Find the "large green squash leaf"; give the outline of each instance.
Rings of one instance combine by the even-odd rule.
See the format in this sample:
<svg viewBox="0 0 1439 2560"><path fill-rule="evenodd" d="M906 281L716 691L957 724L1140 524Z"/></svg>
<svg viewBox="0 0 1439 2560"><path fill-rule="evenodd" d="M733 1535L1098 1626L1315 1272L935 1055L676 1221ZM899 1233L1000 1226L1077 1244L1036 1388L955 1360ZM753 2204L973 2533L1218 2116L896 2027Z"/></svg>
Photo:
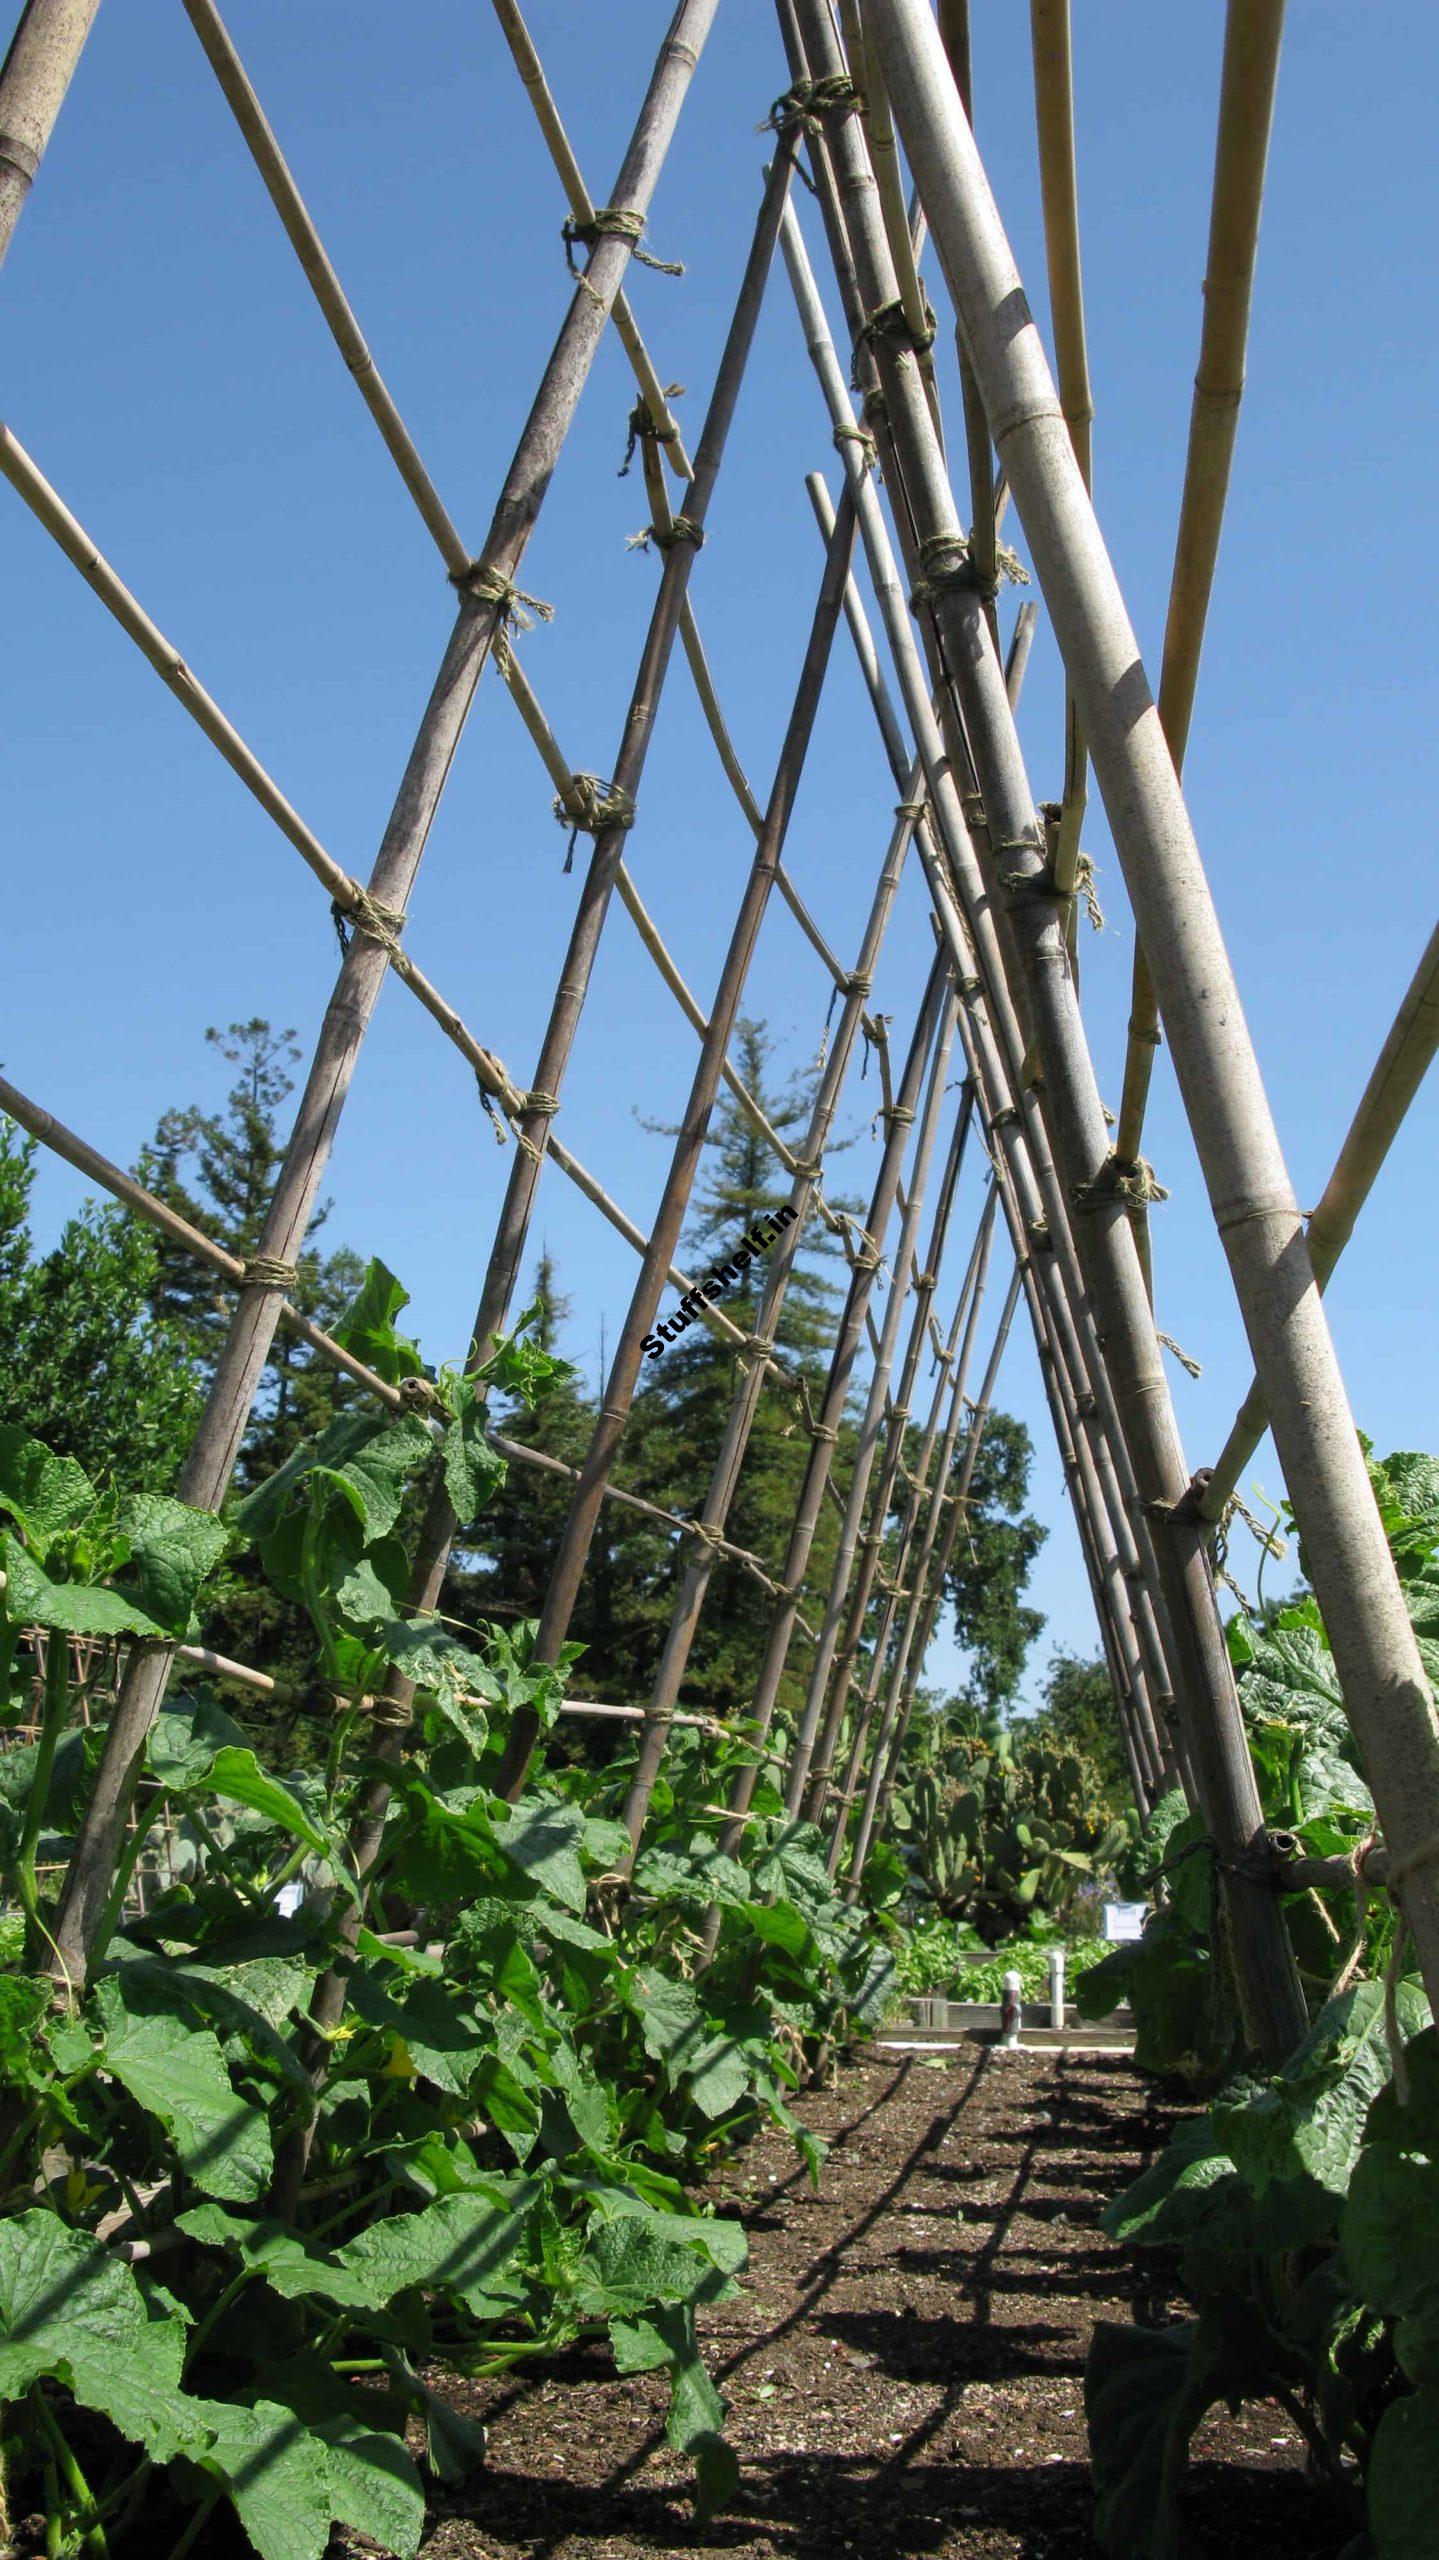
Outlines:
<svg viewBox="0 0 1439 2560"><path fill-rule="evenodd" d="M1183 2323L1159 2329L1131 2328L1100 2320L1093 2331L1085 2369L1085 2404L1096 2498L1095 2536L1111 2560L1179 2560L1178 2494L1190 2441L1201 2417L1218 2393L1198 2324Z"/></svg>
<svg viewBox="0 0 1439 2560"><path fill-rule="evenodd" d="M6 1577L5 1608L11 1623L33 1624L56 1632L103 1636L129 1634L153 1637L160 1632L154 1620L124 1595L104 1585L52 1580L12 1533L0 1533L0 1569Z"/></svg>
<svg viewBox="0 0 1439 2560"><path fill-rule="evenodd" d="M235 2092L216 2035L170 2014L130 2013L124 1976L111 1976L100 1983L95 2001L106 2031L105 2064L140 2106L163 2124L187 2177L203 2192L244 2203L262 2193L273 2169L270 2136L264 2116Z"/></svg>
<svg viewBox="0 0 1439 2560"><path fill-rule="evenodd" d="M33 1549L42 1555L56 1537L79 1525L96 1501L92 1483L74 1459L56 1455L16 1425L0 1426L0 1510L13 1516Z"/></svg>
<svg viewBox="0 0 1439 2560"><path fill-rule="evenodd" d="M527 2208L511 2209L479 2195L458 2193L440 2198L416 2213L391 2217L374 2224L334 2254L339 2267L367 2288L370 2306L377 2309L411 2286L456 2294L477 2317L503 2317L525 2298L526 2278L515 2261L523 2244L528 2218Z"/></svg>
<svg viewBox="0 0 1439 2560"><path fill-rule="evenodd" d="M1367 2478L1367 2515L1377 2560L1431 2560L1434 2551L1436 2486L1439 2481L1439 2398L1425 2392L1394 2401L1382 2416L1371 2448Z"/></svg>
<svg viewBox="0 0 1439 2560"><path fill-rule="evenodd" d="M172 1636L184 1637L202 1585L229 1546L231 1533L215 1515L164 1495L138 1494L125 1504L121 1521L132 1550L125 1583L145 1614Z"/></svg>
<svg viewBox="0 0 1439 2560"><path fill-rule="evenodd" d="M0 2402L18 2402L35 2380L54 2379L69 2387L77 2401L100 2412L156 2462L165 2463L181 2453L201 2455L210 2439L205 2410L179 2391L187 2332L179 2317L152 2318L132 2271L86 2233L68 2229L51 2213L37 2210L0 2222Z"/></svg>
<svg viewBox="0 0 1439 2560"><path fill-rule="evenodd" d="M250 2407L210 2400L198 2403L213 2434L213 2445L201 2458L202 2467L223 2481L248 2536L263 2560L322 2560L330 2537L332 2509L327 2445L289 2407L262 2399Z"/></svg>

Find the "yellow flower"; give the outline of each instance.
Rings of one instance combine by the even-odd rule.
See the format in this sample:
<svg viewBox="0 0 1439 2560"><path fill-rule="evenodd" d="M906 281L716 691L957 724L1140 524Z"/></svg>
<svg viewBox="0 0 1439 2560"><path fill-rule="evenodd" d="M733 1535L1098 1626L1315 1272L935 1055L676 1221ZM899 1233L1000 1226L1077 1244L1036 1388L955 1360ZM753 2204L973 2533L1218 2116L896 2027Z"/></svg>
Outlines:
<svg viewBox="0 0 1439 2560"><path fill-rule="evenodd" d="M416 2075L415 2065L403 2037L397 2034L392 2038L388 2058L384 2066L383 2076L412 2080Z"/></svg>

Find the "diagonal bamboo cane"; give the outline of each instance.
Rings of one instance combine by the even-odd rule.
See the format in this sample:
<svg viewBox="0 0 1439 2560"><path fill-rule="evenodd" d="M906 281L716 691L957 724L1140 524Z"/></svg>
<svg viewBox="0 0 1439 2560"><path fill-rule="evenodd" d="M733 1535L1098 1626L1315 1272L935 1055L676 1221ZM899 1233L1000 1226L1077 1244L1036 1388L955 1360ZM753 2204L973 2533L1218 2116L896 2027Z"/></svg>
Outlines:
<svg viewBox="0 0 1439 2560"><path fill-rule="evenodd" d="M264 1222L253 1282L245 1288L213 1378L204 1415L180 1481L181 1497L200 1507L217 1507L228 1485L285 1292L272 1275L292 1264L304 1241L364 1035L382 984L459 738L501 621L513 603L515 579L630 255L631 239L610 232L596 242L566 313L500 496L486 545L462 593L460 610L366 890L371 916L350 944L323 1022L290 1142ZM128 1675L109 1725L102 1759L79 1830L56 1920L56 1964L71 1981L84 1979L91 1942L104 1914L125 1821L139 1775L144 1743L168 1679L169 1657L158 1652ZM718 0L682 0L665 38L616 183L615 202L643 218Z"/></svg>

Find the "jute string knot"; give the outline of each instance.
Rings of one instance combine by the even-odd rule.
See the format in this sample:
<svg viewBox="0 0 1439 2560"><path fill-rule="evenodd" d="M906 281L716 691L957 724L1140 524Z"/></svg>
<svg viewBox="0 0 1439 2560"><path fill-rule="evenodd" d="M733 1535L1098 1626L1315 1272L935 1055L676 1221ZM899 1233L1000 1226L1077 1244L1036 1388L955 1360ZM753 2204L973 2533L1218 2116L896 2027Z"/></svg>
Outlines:
<svg viewBox="0 0 1439 2560"><path fill-rule="evenodd" d="M413 1711L410 1703L389 1699L382 1695L371 1699L368 1720L376 1730L407 1731L412 1723Z"/></svg>
<svg viewBox="0 0 1439 2560"><path fill-rule="evenodd" d="M603 236L628 240L636 260L655 271L676 278L683 277L686 271L682 262L662 260L640 246L646 227L645 217L629 208L601 205L586 221L568 215L560 227L569 271L578 281L582 281L574 259L576 245L592 250Z"/></svg>
<svg viewBox="0 0 1439 2560"><path fill-rule="evenodd" d="M626 538L626 549L647 551L652 542L666 554L683 542L697 550L704 546L706 530L701 523L681 512L675 515L670 526L664 528L651 524Z"/></svg>
<svg viewBox="0 0 1439 2560"><path fill-rule="evenodd" d="M919 1271L913 1279L912 1288L916 1295L930 1295L936 1289L938 1282L938 1272L932 1269ZM907 1408L904 1409L907 1417ZM896 1408L897 1414L900 1409Z"/></svg>
<svg viewBox="0 0 1439 2560"><path fill-rule="evenodd" d="M854 444L858 450L861 471L877 469L878 451L874 435L866 426L852 423L841 423L832 429L832 441L842 454L845 444Z"/></svg>
<svg viewBox="0 0 1439 2560"><path fill-rule="evenodd" d="M866 426L873 430L888 427L889 415L887 400L882 390L876 387L865 394L861 402L860 414Z"/></svg>
<svg viewBox="0 0 1439 2560"><path fill-rule="evenodd" d="M844 990L847 996L858 996L863 999L871 992L873 983L872 972L856 972L849 973L844 982Z"/></svg>
<svg viewBox="0 0 1439 2560"><path fill-rule="evenodd" d="M475 1068L476 1082L481 1105L490 1124L497 1145L503 1147L506 1142L506 1133L496 1108L494 1098L480 1069Z"/></svg>
<svg viewBox="0 0 1439 2560"><path fill-rule="evenodd" d="M1105 926L1105 919L1096 889L1096 865L1091 857L1081 851L1078 857L1076 872L1075 895L1083 902L1088 920L1093 930L1102 931Z"/></svg>
<svg viewBox="0 0 1439 2560"><path fill-rule="evenodd" d="M673 420L665 427L656 421L645 397L641 395L630 410L627 423L627 443L624 458L616 476L628 476L639 441L644 438L663 444L678 443L681 431ZM676 381L663 386L663 396L666 401L683 396L684 385Z"/></svg>
<svg viewBox="0 0 1439 2560"><path fill-rule="evenodd" d="M517 1093L514 1098L514 1107L519 1114L537 1116L547 1121L555 1115L560 1107L559 1098L556 1094L538 1088ZM543 1147L518 1126L515 1131L516 1144L537 1165L542 1161Z"/></svg>
<svg viewBox="0 0 1439 2560"><path fill-rule="evenodd" d="M570 831L564 869L567 875L572 869L577 833L585 832L597 837L611 829L627 831L634 826L637 813L634 798L620 786L591 772L574 772L567 793L555 795L552 805L555 821Z"/></svg>
<svg viewBox="0 0 1439 2560"><path fill-rule="evenodd" d="M684 1520L680 1525L683 1534L706 1547L712 1555L719 1555L725 1543L720 1532L716 1528L702 1520Z"/></svg>
<svg viewBox="0 0 1439 2560"><path fill-rule="evenodd" d="M361 939L374 942L394 960L400 954L399 935L405 923L404 911L374 899L358 880L350 877L343 893L333 900L331 910L342 950L348 950L350 931Z"/></svg>
<svg viewBox="0 0 1439 2560"><path fill-rule="evenodd" d="M297 1265L273 1255L258 1252L244 1259L240 1276L242 1287L262 1287L289 1292L296 1286L299 1274Z"/></svg>
<svg viewBox="0 0 1439 2560"><path fill-rule="evenodd" d="M743 1336L736 1347L739 1356L758 1359L763 1363L770 1363L774 1357L774 1345L770 1338L758 1333L750 1333Z"/></svg>
<svg viewBox="0 0 1439 2560"><path fill-rule="evenodd" d="M1092 1179L1071 1186L1071 1207L1080 1215L1100 1212L1118 1201L1132 1218L1141 1216L1149 1204L1167 1199L1170 1193L1157 1180L1149 1163L1142 1156L1123 1164L1116 1153L1112 1150L1105 1163Z"/></svg>
<svg viewBox="0 0 1439 2560"><path fill-rule="evenodd" d="M478 602L493 604L500 620L519 630L531 630L535 619L548 623L554 619L554 606L518 588L515 583L500 572L477 561L468 570L454 574L451 581L460 591Z"/></svg>
<svg viewBox="0 0 1439 2560"><path fill-rule="evenodd" d="M901 1104L889 1104L881 1107L880 1115L891 1129L913 1125L916 1115L914 1107Z"/></svg>
<svg viewBox="0 0 1439 2560"><path fill-rule="evenodd" d="M781 136L795 130L814 135L821 130L820 117L823 112L850 108L858 104L858 92L848 74L836 73L813 79L800 79L771 104L768 114L755 129L761 133L768 131Z"/></svg>
<svg viewBox="0 0 1439 2560"><path fill-rule="evenodd" d="M937 332L935 317L926 296L922 299L926 322L917 330L912 327L902 301L897 298L879 305L862 324L855 341L853 370L857 372L861 350L884 343L899 352L919 356L933 345Z"/></svg>

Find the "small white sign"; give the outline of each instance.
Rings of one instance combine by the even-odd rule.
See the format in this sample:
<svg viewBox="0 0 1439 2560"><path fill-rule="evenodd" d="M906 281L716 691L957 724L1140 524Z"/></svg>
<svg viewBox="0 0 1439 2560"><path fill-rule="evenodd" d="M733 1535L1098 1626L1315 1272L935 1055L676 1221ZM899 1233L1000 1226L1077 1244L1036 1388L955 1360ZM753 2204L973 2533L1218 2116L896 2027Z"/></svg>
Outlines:
<svg viewBox="0 0 1439 2560"><path fill-rule="evenodd" d="M1103 1937L1110 1942L1136 1941L1141 1938L1145 1922L1149 1916L1149 1906L1145 1903L1116 1903L1103 1906Z"/></svg>

